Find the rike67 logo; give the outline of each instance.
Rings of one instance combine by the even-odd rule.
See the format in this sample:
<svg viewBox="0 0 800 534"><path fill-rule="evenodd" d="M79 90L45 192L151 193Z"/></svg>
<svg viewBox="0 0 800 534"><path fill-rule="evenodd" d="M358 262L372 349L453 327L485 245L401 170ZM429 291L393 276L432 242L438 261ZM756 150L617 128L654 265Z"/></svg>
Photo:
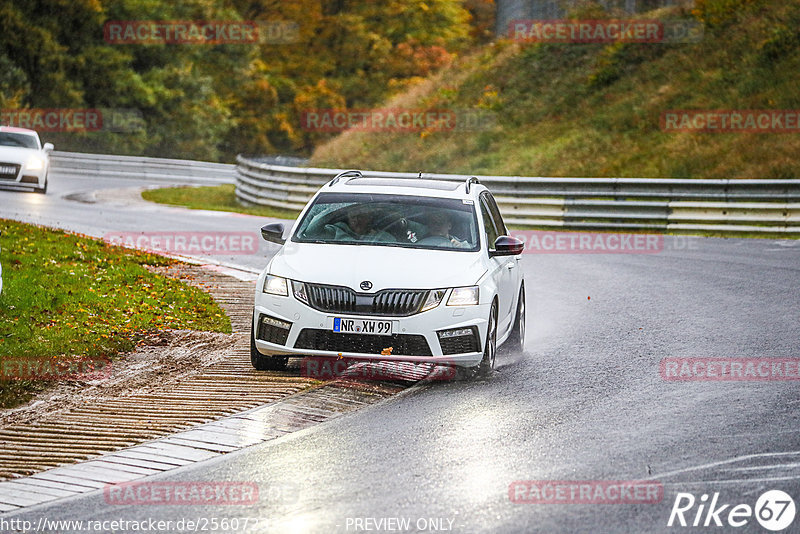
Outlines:
<svg viewBox="0 0 800 534"><path fill-rule="evenodd" d="M698 500L692 493L677 493L670 515L667 526L694 527L742 527L749 524L753 518L766 530L777 532L785 530L794 523L796 512L796 504L790 495L780 490L771 490L762 494L757 500L753 508L748 504L733 505L720 502L720 493L714 493L709 503L709 495L703 494Z"/></svg>

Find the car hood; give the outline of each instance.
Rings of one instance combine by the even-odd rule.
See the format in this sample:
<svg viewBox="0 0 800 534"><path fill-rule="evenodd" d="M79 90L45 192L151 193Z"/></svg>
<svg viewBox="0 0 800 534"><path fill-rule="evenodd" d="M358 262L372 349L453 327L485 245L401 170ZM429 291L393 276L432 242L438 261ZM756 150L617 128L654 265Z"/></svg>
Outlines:
<svg viewBox="0 0 800 534"><path fill-rule="evenodd" d="M273 259L269 267L269 273L295 280L330 285L346 286L358 290L362 281L370 281L373 285L372 292L390 288L401 289L432 289L474 285L487 270L483 264L481 252L466 252L410 249L397 247L357 245L300 244L289 241Z"/></svg>
<svg viewBox="0 0 800 534"><path fill-rule="evenodd" d="M20 147L0 146L0 162L7 163L25 164L32 155L40 154L39 150Z"/></svg>

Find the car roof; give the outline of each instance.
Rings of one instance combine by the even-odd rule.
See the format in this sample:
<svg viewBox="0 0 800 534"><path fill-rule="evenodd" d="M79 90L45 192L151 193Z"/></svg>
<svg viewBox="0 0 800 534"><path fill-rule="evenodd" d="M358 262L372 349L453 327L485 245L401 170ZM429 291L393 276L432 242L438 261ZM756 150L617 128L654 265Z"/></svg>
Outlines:
<svg viewBox="0 0 800 534"><path fill-rule="evenodd" d="M34 136L38 135L36 131L29 129L16 127L4 126L0 126L0 132L17 133L21 134L34 135Z"/></svg>
<svg viewBox="0 0 800 534"><path fill-rule="evenodd" d="M356 175L340 175L341 179L334 179L322 188L322 192L337 192L383 194L390 194L447 198L470 199L486 188L475 180L470 183L470 189L467 193L466 181L456 181L420 178L374 177L364 177Z"/></svg>

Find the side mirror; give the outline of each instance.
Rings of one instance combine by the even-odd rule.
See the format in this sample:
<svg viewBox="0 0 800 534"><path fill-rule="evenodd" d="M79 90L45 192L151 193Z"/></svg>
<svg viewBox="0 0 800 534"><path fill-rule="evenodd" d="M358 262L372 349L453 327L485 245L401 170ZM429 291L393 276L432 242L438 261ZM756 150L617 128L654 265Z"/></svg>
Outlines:
<svg viewBox="0 0 800 534"><path fill-rule="evenodd" d="M524 247L524 242L523 242L517 238L510 236L499 236L494 243L494 251L490 253L493 256L514 256L522 254Z"/></svg>
<svg viewBox="0 0 800 534"><path fill-rule="evenodd" d="M43 149L46 152L50 152L54 150L54 146L53 144L48 142L44 144Z"/></svg>
<svg viewBox="0 0 800 534"><path fill-rule="evenodd" d="M281 223L269 223L271 224L264 225L261 229L261 235L264 240L282 245L285 243L285 239L283 239L284 225Z"/></svg>

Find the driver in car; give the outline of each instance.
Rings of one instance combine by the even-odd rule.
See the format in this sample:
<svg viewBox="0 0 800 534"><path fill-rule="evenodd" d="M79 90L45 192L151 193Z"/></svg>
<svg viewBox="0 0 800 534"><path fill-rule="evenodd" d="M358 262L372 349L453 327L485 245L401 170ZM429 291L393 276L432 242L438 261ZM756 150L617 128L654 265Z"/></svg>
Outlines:
<svg viewBox="0 0 800 534"><path fill-rule="evenodd" d="M361 241L384 242L393 242L397 240L392 235L385 231L374 228L373 224L375 219L375 215L371 209L367 207L358 207L348 211L344 221L340 221L326 226L326 229L334 231L334 241Z"/></svg>
<svg viewBox="0 0 800 534"><path fill-rule="evenodd" d="M430 213L427 217L426 223L429 234L421 241L421 244L428 244L438 246L449 246L457 248L461 248L470 247L466 241L462 241L450 234L453 224L450 215L444 211L438 210Z"/></svg>

